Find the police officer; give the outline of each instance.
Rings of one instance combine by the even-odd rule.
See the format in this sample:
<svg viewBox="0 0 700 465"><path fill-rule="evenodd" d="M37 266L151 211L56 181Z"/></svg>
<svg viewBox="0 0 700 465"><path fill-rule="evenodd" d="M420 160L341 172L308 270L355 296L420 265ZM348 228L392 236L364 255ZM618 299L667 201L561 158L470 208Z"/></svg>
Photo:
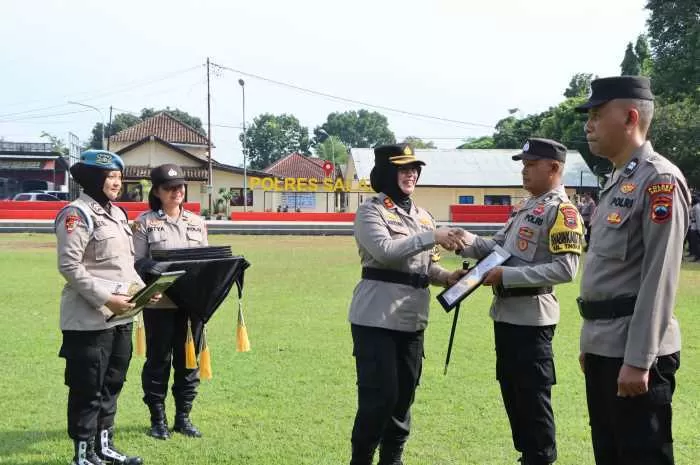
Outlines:
<svg viewBox="0 0 700 465"><path fill-rule="evenodd" d="M107 317L120 314L132 308L128 295L144 285L134 269L134 249L126 212L112 203L120 193L124 163L117 154L100 150L89 150L81 154L80 161L70 168L70 173L83 190L79 198L61 210L56 219L58 269L67 282L61 295L60 322L63 338L60 354L66 360L65 383L69 388L68 399L68 434L74 440L75 452L73 465L101 465L104 461L117 464L138 465L143 461L138 457L128 457L113 446L114 423L117 407L117 399L124 383L132 352L132 324L130 320L106 322Z"/></svg>
<svg viewBox="0 0 700 465"><path fill-rule="evenodd" d="M680 329L673 313L682 257L683 239L688 229L690 194L683 175L677 167L655 151L646 137L653 115L653 98L648 77L622 76L593 80L590 99L576 110L589 113L585 129L591 152L612 162L614 171L601 193L597 210L592 220L592 241L583 271L579 304L583 322L581 334L581 366L584 372L594 454L597 465L628 465L673 464L671 402L675 387L675 374L680 362Z"/></svg>
<svg viewBox="0 0 700 465"><path fill-rule="evenodd" d="M352 432L352 465L371 465L376 447L380 447L379 465L398 465L410 430L410 409L422 368L424 330L427 325L430 294L428 284L446 285L455 282L462 274L461 270L452 273L437 265L437 243L450 250L464 246L462 230L444 228L436 229L432 216L413 202L411 197L424 163L416 158L413 149L407 144L375 147L375 164L370 176L372 188L379 194L364 202L358 209L354 225L355 236L362 265L362 278L354 290L349 315L357 369L358 407Z"/></svg>
<svg viewBox="0 0 700 465"><path fill-rule="evenodd" d="M531 138L525 143L522 153L512 156L513 160L523 160L523 186L531 195L525 203L494 237L488 239L467 233L468 247L461 251L462 256L481 258L489 254L497 243L513 255L504 266L495 268L486 275L484 284L492 286L495 296L490 313L494 321L496 356L496 374L499 381L504 405L509 419L515 448L522 454L520 460L523 465L543 465L553 463L557 457L554 420L551 401L551 388L556 382L552 345L552 341L560 314L559 304L553 289L554 285L571 281L576 275L583 242L583 224L576 207L570 202L561 182L567 150L562 144L549 139Z"/></svg>
<svg viewBox="0 0 700 465"><path fill-rule="evenodd" d="M146 336L146 360L142 373L143 399L150 411L151 419L150 435L159 439L167 439L169 435L164 403L166 398L171 366L175 370L172 391L176 406L174 430L190 437L200 437L201 433L192 423L189 416L199 383L199 370L185 367L185 343L189 324L193 336L196 354L198 353L203 329L202 323L177 306L164 295L157 305L146 307L143 312ZM152 250L201 246L207 245L207 232L204 220L199 216L183 208L182 204L185 198L185 179L181 168L173 164L165 164L152 169L150 176L152 187L149 193L150 210L141 214L134 223L134 242L137 261L143 258L149 258Z"/></svg>

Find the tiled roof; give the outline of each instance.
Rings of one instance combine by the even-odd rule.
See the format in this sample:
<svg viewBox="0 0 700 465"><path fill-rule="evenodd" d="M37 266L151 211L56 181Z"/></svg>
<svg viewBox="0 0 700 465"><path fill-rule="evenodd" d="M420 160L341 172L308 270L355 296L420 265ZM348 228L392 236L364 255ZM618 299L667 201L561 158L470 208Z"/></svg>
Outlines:
<svg viewBox="0 0 700 465"><path fill-rule="evenodd" d="M279 177L304 178L310 178L323 179L327 177L322 167L326 160L315 158L307 157L298 153L292 153L269 166L264 171L269 174Z"/></svg>
<svg viewBox="0 0 700 465"><path fill-rule="evenodd" d="M150 136L155 136L169 143L176 144L189 144L206 146L208 142L207 137L201 134L190 126L182 122L165 112L162 112L152 117L148 118L142 122L124 130L110 137L110 141L117 142L135 142Z"/></svg>

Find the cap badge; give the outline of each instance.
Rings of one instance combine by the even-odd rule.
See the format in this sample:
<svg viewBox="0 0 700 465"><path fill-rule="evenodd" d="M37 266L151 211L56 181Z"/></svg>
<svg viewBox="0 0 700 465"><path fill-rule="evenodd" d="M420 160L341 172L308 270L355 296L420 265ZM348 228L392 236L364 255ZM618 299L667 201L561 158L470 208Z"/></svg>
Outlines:
<svg viewBox="0 0 700 465"><path fill-rule="evenodd" d="M530 147L529 140L528 142L527 140L522 149L523 151L524 152L528 152Z"/></svg>
<svg viewBox="0 0 700 465"><path fill-rule="evenodd" d="M108 165L112 163L112 157L110 154L102 153L97 153L95 163L99 165Z"/></svg>
<svg viewBox="0 0 700 465"><path fill-rule="evenodd" d="M171 168L168 172L167 174L171 177L177 176L178 172Z"/></svg>
<svg viewBox="0 0 700 465"><path fill-rule="evenodd" d="M404 155L411 156L413 156L413 152L410 146L406 146L403 151Z"/></svg>

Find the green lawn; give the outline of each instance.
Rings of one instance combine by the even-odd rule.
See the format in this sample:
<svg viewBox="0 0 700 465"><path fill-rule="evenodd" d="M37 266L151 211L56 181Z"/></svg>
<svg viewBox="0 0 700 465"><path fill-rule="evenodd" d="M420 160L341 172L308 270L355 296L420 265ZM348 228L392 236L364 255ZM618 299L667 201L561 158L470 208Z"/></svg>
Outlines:
<svg viewBox="0 0 700 465"><path fill-rule="evenodd" d="M244 305L252 352L235 352L235 297L230 297L210 322L207 332L212 350L214 378L202 384L192 417L205 436L198 441L177 435L170 441L157 441L145 435L149 415L141 400L140 371L144 359L135 356L120 400L117 445L143 456L146 464L244 464L248 465L303 464L340 464L349 462L349 440L356 400L347 310L351 294L359 275L359 262L352 237L294 237L212 236L213 244L229 244L252 263L246 277ZM55 247L52 235L0 235L0 274L2 281L0 356L4 374L0 389L0 464L68 464L73 448L65 432L66 388L63 384L63 360L59 358L58 300L63 281L56 269ZM435 303L426 337L426 362L414 409L413 434L406 451L406 465L463 464L516 464L516 458L495 377L491 322L488 316L490 293L484 288L464 303L448 377L442 373L451 320ZM592 464L583 381L577 362L580 318L575 306L578 282L557 288L563 314L555 340L557 382L554 397L561 465ZM698 425L700 402L700 266L691 263L683 271L677 309L684 336L683 357L674 404L676 457L678 465L695 465L700 452ZM449 256L442 262L452 268L460 263ZM172 418L173 406L169 398L168 412Z"/></svg>

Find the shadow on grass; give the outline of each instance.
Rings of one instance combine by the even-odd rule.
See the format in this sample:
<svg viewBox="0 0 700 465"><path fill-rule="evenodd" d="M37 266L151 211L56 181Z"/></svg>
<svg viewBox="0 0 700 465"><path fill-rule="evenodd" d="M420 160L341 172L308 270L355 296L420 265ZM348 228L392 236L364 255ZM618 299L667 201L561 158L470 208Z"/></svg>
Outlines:
<svg viewBox="0 0 700 465"><path fill-rule="evenodd" d="M71 461L73 454L73 444L65 429L57 430L28 430L14 430L6 431L0 430L0 463L6 464L20 463L21 455L35 455L40 450L47 450L46 446L41 443L61 443L60 447L67 450L66 457L54 460L43 459L38 461L26 460L21 460L22 465L37 465L66 464ZM147 429L141 426L132 425L121 428L117 426L117 435L128 433L144 434ZM119 447L118 436L116 442Z"/></svg>

